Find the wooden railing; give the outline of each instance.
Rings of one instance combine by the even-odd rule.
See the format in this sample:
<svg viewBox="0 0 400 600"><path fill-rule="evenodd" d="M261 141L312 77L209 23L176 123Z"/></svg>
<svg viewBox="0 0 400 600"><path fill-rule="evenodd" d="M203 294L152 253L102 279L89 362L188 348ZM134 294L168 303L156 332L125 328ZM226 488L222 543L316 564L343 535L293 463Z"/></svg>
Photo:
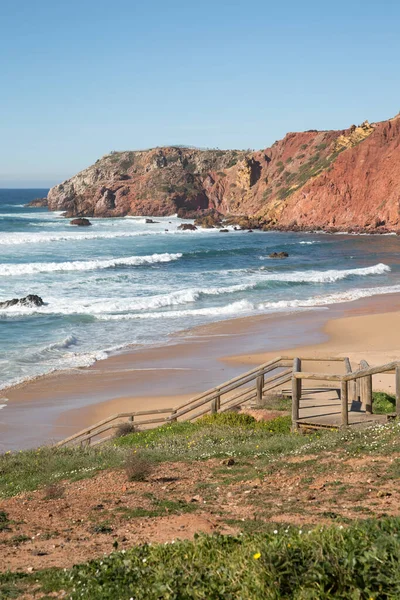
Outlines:
<svg viewBox="0 0 400 600"><path fill-rule="evenodd" d="M359 370L352 372L349 359L344 359L346 370L346 374L326 374L306 372L301 372L301 363L300 359L296 358L293 363L292 386L292 426L293 430L298 430L300 422L299 416L300 404L302 393L302 380L330 381L340 384L341 412L341 425L345 427L349 425L349 401L359 401L364 407L367 414L372 414L372 405L373 395L372 376L379 374L395 374L396 384L396 415L400 418L400 362L396 361L375 367L370 367L366 361L361 361Z"/></svg>
<svg viewBox="0 0 400 600"><path fill-rule="evenodd" d="M136 430L156 426L175 421L192 421L205 414L228 411L250 402L261 403L264 394L291 381L292 377L292 359L288 357L278 357L257 367L222 384L197 395L179 406L171 408L121 413L113 415L108 418L82 430L59 442L58 447L75 444L92 445L106 441L113 437L116 429L126 422L134 424ZM151 418L142 420L143 415Z"/></svg>
<svg viewBox="0 0 400 600"><path fill-rule="evenodd" d="M296 357L280 356L228 381L195 396L177 407L120 413L114 415L80 431L57 443L58 447L77 444L85 446L101 443L114 437L116 429L125 423L131 423L136 431L145 428L151 428L175 421L192 421L206 414L229 411L247 403L253 403L260 406L266 393L291 382L292 410L292 426L295 431L299 428L299 415L303 380L313 380L336 383L340 386L341 406L341 421L343 426L348 426L348 401L360 401L368 412L372 412L372 375L380 373L396 372L396 412L400 417L400 363L396 362L372 368L363 360L360 364L360 368L352 373L349 358L327 357ZM343 363L345 374L331 374L302 371L302 365L309 362L328 362Z"/></svg>

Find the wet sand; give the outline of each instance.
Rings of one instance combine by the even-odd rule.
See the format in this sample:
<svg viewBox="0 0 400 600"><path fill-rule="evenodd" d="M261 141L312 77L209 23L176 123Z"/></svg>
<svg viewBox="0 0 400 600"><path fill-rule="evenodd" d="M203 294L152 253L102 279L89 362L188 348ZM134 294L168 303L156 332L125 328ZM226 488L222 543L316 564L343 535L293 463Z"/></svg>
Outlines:
<svg viewBox="0 0 400 600"><path fill-rule="evenodd" d="M0 392L7 400L7 406L0 411L0 451L27 448L61 439L97 421L117 412L150 408L175 407L189 397L229 379L251 367L279 354L320 356L327 355L349 356L355 364L363 357L371 364L379 364L400 358L400 340L397 333L400 329L400 296L393 294L333 306L328 309L304 311L292 314L278 313L219 322L177 334L166 341L166 346L136 349L113 356L90 367L54 373ZM379 384L388 388L389 384L384 378Z"/></svg>

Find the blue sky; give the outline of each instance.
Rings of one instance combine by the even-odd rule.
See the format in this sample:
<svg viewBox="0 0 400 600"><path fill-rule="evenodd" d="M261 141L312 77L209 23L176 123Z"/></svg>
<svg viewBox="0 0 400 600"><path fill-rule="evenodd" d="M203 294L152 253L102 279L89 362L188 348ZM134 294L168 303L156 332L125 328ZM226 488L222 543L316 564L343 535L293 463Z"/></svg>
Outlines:
<svg viewBox="0 0 400 600"><path fill-rule="evenodd" d="M178 144L226 148L264 148L291 131L310 129L339 129L364 120L377 121L393 116L400 110L400 80L398 76L400 52L399 20L400 2L384 0L380 2L344 0L329 3L311 0L278 2L233 0L191 1L84 0L64 2L52 0L0 0L0 187L40 187L54 184L74 174L111 150L138 149L159 145Z"/></svg>

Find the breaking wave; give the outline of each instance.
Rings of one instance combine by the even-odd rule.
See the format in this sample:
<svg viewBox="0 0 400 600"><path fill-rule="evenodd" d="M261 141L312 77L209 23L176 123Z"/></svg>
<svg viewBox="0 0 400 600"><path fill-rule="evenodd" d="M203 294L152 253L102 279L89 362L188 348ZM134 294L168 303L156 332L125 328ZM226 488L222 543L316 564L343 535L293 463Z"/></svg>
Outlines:
<svg viewBox="0 0 400 600"><path fill-rule="evenodd" d="M95 259L97 260L82 261L38 263L12 264L0 264L0 276L11 276L28 275L37 273L41 273L77 271L86 271L113 268L120 266L139 266L149 264L168 262L181 258L183 254L177 253L173 254L167 253L156 254L145 256L136 256L104 260Z"/></svg>

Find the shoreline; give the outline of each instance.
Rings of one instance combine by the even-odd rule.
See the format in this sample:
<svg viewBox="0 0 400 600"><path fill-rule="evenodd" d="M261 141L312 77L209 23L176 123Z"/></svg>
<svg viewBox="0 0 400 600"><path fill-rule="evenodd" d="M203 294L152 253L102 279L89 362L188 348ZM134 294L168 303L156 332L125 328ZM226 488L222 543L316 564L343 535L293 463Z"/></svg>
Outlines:
<svg viewBox="0 0 400 600"><path fill-rule="evenodd" d="M399 294L374 297L336 305L320 310L311 309L294 313L276 313L226 320L179 332L170 337L166 345L136 349L116 354L91 366L70 371L58 371L29 381L7 390L8 404L0 413L0 451L28 448L59 440L103 418L120 411L149 407L157 408L175 406L199 392L214 386L280 353L292 354L296 351L313 355L344 354L354 361L365 358L375 365L400 356L400 344L397 345L395 320L400 327ZM382 379L382 386L388 387L389 383ZM365 330L369 332L366 339Z"/></svg>

